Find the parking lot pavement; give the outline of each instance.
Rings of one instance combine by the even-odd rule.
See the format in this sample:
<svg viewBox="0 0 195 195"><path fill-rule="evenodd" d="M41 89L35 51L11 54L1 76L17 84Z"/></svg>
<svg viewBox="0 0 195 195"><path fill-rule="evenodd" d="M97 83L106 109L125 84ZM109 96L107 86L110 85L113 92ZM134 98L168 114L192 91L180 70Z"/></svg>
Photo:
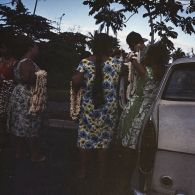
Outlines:
<svg viewBox="0 0 195 195"><path fill-rule="evenodd" d="M48 121L48 125L49 127L58 128L67 129L71 129L76 130L78 126L78 125L77 123L71 120L55 119L49 119Z"/></svg>
<svg viewBox="0 0 195 195"><path fill-rule="evenodd" d="M42 148L47 157L46 161L42 163L32 163L29 159L19 160L14 159L14 147L11 140L9 145L0 152L0 194L3 195L97 195L125 195L129 194L130 188L130 180L128 170L128 160L124 159L128 157L120 152L119 148L113 148L109 150L108 166L105 172L105 177L98 177L98 163L95 158L87 165L89 169L88 176L84 179L78 179L77 177L76 170L78 170L79 161L77 153L76 140L77 132L75 128L70 129L51 127L47 127L42 132Z"/></svg>

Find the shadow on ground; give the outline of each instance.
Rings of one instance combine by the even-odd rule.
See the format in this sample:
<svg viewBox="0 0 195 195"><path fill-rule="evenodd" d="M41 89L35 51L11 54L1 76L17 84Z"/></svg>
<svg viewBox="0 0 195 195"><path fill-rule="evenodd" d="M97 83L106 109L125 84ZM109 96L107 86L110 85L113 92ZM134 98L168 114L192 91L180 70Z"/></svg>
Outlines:
<svg viewBox="0 0 195 195"><path fill-rule="evenodd" d="M76 171L79 165L78 152L76 146L76 130L63 129L57 128L47 128L42 132L43 144L43 150L47 156L47 161L43 163L32 163L29 159L19 160L14 159L14 149L12 144L8 144L0 153L0 194L3 195L105 195L130 195L129 163L132 161L125 154L121 152L119 148L113 147L109 152L109 164L103 177L99 177L98 169L97 168L98 164L95 159L89 164L89 173L86 179L78 179L76 176Z"/></svg>

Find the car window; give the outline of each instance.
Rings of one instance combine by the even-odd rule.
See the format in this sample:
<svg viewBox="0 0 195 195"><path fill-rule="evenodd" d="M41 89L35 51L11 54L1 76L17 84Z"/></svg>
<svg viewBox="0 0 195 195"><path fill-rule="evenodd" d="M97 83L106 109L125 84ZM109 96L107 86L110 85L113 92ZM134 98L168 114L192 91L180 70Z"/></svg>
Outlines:
<svg viewBox="0 0 195 195"><path fill-rule="evenodd" d="M190 63L192 64L185 64L179 65L173 69L171 74L170 75L165 87L164 90L163 94L162 99L168 100L181 101L195 101L195 63Z"/></svg>

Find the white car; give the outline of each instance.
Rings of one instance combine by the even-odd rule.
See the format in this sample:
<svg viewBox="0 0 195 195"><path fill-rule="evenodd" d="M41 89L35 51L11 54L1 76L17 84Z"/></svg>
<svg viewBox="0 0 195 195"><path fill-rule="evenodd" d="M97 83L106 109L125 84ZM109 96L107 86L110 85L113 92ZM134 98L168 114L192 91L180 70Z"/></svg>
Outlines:
<svg viewBox="0 0 195 195"><path fill-rule="evenodd" d="M163 79L149 119L142 132L139 142L139 159L137 167L132 180L132 190L134 194L163 195L195 195L195 57L189 58L182 58L173 62L168 69Z"/></svg>

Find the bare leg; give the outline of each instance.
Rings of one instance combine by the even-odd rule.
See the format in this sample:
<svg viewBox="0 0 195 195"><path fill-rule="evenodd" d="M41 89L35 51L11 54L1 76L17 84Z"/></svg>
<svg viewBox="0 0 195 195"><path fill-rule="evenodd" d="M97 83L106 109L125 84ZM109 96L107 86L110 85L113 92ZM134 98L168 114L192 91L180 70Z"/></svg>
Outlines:
<svg viewBox="0 0 195 195"><path fill-rule="evenodd" d="M45 157L42 153L40 149L40 142L38 137L34 137L30 139L31 153L31 160L34 162L40 162L45 160Z"/></svg>
<svg viewBox="0 0 195 195"><path fill-rule="evenodd" d="M99 149L98 152L98 161L99 171L99 175L102 179L105 175L107 170L108 152L108 149Z"/></svg>
<svg viewBox="0 0 195 195"><path fill-rule="evenodd" d="M25 139L26 138L17 136L15 137L16 143L16 158L18 159L26 157L25 156L25 152L26 144Z"/></svg>
<svg viewBox="0 0 195 195"><path fill-rule="evenodd" d="M91 153L89 152L91 151L80 149L79 152L79 161L80 163L78 169L78 175L77 173L78 178L85 178L86 176L87 169L89 162Z"/></svg>
<svg viewBox="0 0 195 195"><path fill-rule="evenodd" d="M9 137L7 132L6 131L6 119L2 118L0 120L0 148L2 148L2 149L6 147L8 145L9 141Z"/></svg>

